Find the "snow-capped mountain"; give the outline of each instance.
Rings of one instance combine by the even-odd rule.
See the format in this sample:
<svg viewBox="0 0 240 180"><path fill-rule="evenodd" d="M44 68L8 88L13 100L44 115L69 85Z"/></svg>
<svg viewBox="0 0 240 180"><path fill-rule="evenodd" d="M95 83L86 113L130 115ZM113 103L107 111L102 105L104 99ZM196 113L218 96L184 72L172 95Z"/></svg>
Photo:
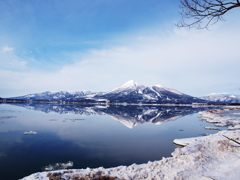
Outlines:
<svg viewBox="0 0 240 180"><path fill-rule="evenodd" d="M31 94L25 96L21 96L12 98L13 99L29 100L36 101L53 101L86 102L97 102L120 103L125 103L148 104L180 104L203 103L208 103L205 100L190 96L173 89L171 89L158 85L148 87L138 84L131 80L122 85L107 92L92 92L88 91L88 92L81 91L72 93L63 91L57 92L49 92L49 91L41 93Z"/></svg>
<svg viewBox="0 0 240 180"><path fill-rule="evenodd" d="M201 99L209 101L212 101L220 103L224 103L228 104L235 103L240 103L240 95L236 95L227 93L212 93L212 94L205 96L201 97Z"/></svg>
<svg viewBox="0 0 240 180"><path fill-rule="evenodd" d="M162 86L159 85L148 87L143 86L138 84L133 81L128 81L128 82L124 84L118 88L116 88L108 92L102 94L98 94L94 96L94 98L99 99L105 100L111 103L134 103L141 104L139 103L156 104L160 104L167 103L167 104L174 103L172 104L181 103L185 104L192 103L207 103L207 101L194 97L185 94L173 89L166 88Z"/></svg>

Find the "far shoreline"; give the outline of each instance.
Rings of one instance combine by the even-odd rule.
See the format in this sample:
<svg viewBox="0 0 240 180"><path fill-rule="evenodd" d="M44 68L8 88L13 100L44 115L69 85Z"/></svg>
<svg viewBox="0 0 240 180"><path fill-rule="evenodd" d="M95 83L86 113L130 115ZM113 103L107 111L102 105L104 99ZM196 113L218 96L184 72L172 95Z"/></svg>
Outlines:
<svg viewBox="0 0 240 180"><path fill-rule="evenodd" d="M217 104L197 103L186 104L180 103L162 103L164 104L156 103L135 103L117 102L93 102L75 101L56 101L38 100L26 100L14 99L10 99L2 98L4 99L0 99L0 103L4 103L8 104L14 103L19 104L17 103L22 103L41 104L72 104L91 105L104 105L108 106L111 105L130 106L184 106L203 107L216 107L214 106L220 107L231 106L235 107L236 106L240 106L240 103L224 104Z"/></svg>

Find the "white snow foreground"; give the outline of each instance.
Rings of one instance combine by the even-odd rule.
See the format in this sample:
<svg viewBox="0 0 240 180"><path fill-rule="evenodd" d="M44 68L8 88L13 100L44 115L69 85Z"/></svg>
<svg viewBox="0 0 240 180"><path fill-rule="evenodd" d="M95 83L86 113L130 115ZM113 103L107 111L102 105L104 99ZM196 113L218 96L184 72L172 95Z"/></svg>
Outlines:
<svg viewBox="0 0 240 180"><path fill-rule="evenodd" d="M235 131L221 131L216 134L202 137L182 139L177 139L173 142L180 145L187 145L186 147L178 148L172 153L172 157L167 158L163 158L159 161L149 162L146 164L142 164L138 165L134 164L129 166L122 166L106 169L101 167L93 169L88 168L86 169L80 169L62 170L46 172L36 173L22 179L25 180L44 180L57 178L65 180L70 179L74 179L78 180L83 179L95 179L103 177L106 177L114 179L129 180L135 179L142 180L140 179L158 180L162 179L166 180L179 179L202 179L234 180L240 178L240 144L236 143L240 141L240 129Z"/></svg>

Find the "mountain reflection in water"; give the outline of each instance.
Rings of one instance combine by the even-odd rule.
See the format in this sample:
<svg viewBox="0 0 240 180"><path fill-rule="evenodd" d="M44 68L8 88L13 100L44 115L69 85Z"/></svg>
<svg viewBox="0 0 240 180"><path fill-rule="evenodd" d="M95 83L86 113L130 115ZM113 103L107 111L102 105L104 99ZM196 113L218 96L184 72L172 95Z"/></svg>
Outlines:
<svg viewBox="0 0 240 180"><path fill-rule="evenodd" d="M130 106L118 105L106 106L96 105L98 106L91 105L69 104L51 104L31 103L27 103L19 104L21 103L13 105L21 106L25 108L46 113L55 112L53 113L65 114L72 113L70 114L89 115L103 115L111 117L111 118L120 122L129 128L133 128L133 127L147 122L152 123L157 125L161 124L165 122L172 121L187 115L197 113L201 111L212 109L217 107L207 107L177 106L138 106L134 105Z"/></svg>

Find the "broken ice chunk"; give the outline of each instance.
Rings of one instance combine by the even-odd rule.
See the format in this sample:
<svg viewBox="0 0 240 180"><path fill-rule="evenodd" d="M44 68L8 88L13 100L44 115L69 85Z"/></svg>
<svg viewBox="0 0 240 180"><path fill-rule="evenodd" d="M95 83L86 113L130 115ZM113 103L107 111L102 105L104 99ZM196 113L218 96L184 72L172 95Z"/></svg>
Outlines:
<svg viewBox="0 0 240 180"><path fill-rule="evenodd" d="M66 162L68 163L59 163L51 164L42 168L44 171L49 171L56 170L65 169L73 167L73 162L71 161Z"/></svg>
<svg viewBox="0 0 240 180"><path fill-rule="evenodd" d="M25 135L36 135L38 133L34 131L26 131L22 134Z"/></svg>

